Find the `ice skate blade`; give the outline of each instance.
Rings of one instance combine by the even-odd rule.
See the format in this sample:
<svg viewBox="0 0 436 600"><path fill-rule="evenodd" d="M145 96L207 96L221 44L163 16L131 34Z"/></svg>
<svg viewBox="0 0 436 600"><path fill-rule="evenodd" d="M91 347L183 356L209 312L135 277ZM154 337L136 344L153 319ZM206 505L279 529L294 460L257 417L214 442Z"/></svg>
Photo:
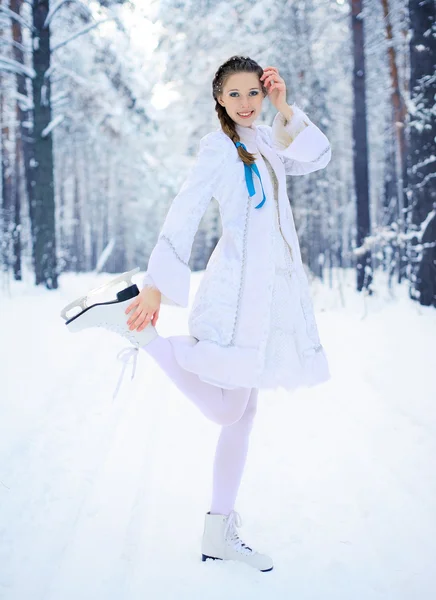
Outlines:
<svg viewBox="0 0 436 600"><path fill-rule="evenodd" d="M207 559L216 560L223 560L223 559L202 554L202 560L204 563Z"/></svg>
<svg viewBox="0 0 436 600"><path fill-rule="evenodd" d="M69 313L75 308L80 308L82 311L73 316L77 316L92 306L99 304L104 304L108 302L103 302L92 304L92 299L91 297L102 293L111 289L119 287L119 284L126 283L127 288L121 288L117 293L123 292L133 286L137 287L132 280L133 275L135 275L141 268L137 267L134 269L118 276L106 283L91 290L84 296L78 298L64 307L60 313L62 318L67 321L71 319Z"/></svg>
<svg viewBox="0 0 436 600"><path fill-rule="evenodd" d="M133 285L117 293L117 299L112 301L96 303L89 306L85 306L82 311L75 315L70 318L68 318L67 314L73 307L77 305L77 300L71 303L62 309L61 315L66 321L67 326L93 308L101 306L105 306L110 305L119 304L135 297L139 294L139 290L135 283ZM126 316L126 323L127 321L127 314Z"/></svg>
<svg viewBox="0 0 436 600"><path fill-rule="evenodd" d="M204 554L202 554L202 562L204 562L208 560L209 559L214 561L217 560L223 560L223 559L216 557L209 556ZM263 569L257 569L261 572L268 572L272 571L274 567L270 567L272 568L261 570ZM243 561L239 561L245 564L248 564ZM228 559L231 560L235 560L233 559ZM247 565L250 566L252 565Z"/></svg>

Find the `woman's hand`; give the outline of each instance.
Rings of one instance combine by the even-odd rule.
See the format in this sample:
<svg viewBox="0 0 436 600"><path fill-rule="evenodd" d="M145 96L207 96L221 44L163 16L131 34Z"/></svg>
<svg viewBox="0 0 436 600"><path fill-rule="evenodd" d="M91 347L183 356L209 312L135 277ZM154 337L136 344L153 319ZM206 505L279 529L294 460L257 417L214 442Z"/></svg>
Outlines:
<svg viewBox="0 0 436 600"><path fill-rule="evenodd" d="M286 94L286 85L277 68L269 66L265 68L263 74L260 78L268 92L268 96L271 102L279 112L281 112L286 109L287 105Z"/></svg>
<svg viewBox="0 0 436 600"><path fill-rule="evenodd" d="M145 286L128 307L125 311L126 314L130 313L135 308L127 322L130 330L142 331L150 322L155 326L159 316L161 300L161 292L157 289L149 286Z"/></svg>

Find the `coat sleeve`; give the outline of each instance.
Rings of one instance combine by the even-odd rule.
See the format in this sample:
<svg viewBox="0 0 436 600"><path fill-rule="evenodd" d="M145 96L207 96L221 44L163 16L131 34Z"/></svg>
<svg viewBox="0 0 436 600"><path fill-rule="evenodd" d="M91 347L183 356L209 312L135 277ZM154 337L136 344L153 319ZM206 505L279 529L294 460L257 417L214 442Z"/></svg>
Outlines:
<svg viewBox="0 0 436 600"><path fill-rule="evenodd" d="M327 166L331 158L331 146L327 137L310 119L305 112L294 103L292 107L293 115L289 123L281 113L277 113L270 129L273 146L285 167L286 175L302 175L319 170Z"/></svg>
<svg viewBox="0 0 436 600"><path fill-rule="evenodd" d="M162 303L184 307L188 306L191 273L189 264L193 241L200 222L214 194L215 187L223 171L224 163L228 155L228 147L225 140L212 131L200 140L199 151L195 163L189 172L177 195L172 202L167 214L156 244L151 253L142 286L151 286L160 290Z"/></svg>

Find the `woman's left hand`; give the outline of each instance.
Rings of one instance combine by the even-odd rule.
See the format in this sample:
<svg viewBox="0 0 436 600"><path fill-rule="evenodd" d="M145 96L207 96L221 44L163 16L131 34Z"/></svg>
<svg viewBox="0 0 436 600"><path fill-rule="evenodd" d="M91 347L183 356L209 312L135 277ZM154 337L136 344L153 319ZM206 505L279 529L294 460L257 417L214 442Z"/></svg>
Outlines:
<svg viewBox="0 0 436 600"><path fill-rule="evenodd" d="M286 85L277 68L269 66L265 68L263 74L260 78L268 92L268 96L271 102L279 112L287 105L286 96Z"/></svg>

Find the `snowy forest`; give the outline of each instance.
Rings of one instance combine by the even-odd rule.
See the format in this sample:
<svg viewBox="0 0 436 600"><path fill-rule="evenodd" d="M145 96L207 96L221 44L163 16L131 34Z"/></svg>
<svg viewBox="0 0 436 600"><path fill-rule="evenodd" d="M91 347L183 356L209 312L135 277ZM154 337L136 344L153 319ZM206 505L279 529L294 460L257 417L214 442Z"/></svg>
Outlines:
<svg viewBox="0 0 436 600"><path fill-rule="evenodd" d="M333 158L328 168L305 178L287 178L304 260L312 275L332 283L334 269L356 268L356 289L371 292L373 279L383 270L389 287L406 279L410 296L424 305L436 305L436 242L435 5L433 0L324 0L272 0L244 1L164 0L160 1L0 0L1 254L2 287L23 277L23 270L34 273L34 283L55 290L62 272L123 272L137 265L144 270L170 204L197 154L199 138L219 126L210 87L216 67L233 54L249 55L262 65L276 65L287 84L288 103L295 101L330 138ZM212 199L194 241L190 264L194 271L203 269L221 234L218 206ZM270 124L276 111L266 100L261 121Z"/></svg>
<svg viewBox="0 0 436 600"><path fill-rule="evenodd" d="M436 600L436 350L436 0L0 0L0 600ZM252 391L237 421L213 422L198 407L222 408L225 398L233 411L239 389L222 389L177 366L173 356L150 348L169 348L168 338L199 342L188 324L194 302L224 237L218 195L209 202L194 240L188 270L188 247L182 262L190 283L188 307L163 303L154 340L149 325L133 339L123 307L133 298L115 302L115 286L131 270L142 282L165 219L199 153L199 140L220 127L211 86L218 67L234 55L249 56L263 67L277 67L286 84L287 104L296 103L327 137L333 153L326 168L285 179L304 264L291 274L279 265L271 295L271 338L263 357L285 374L302 370L297 349L301 332L313 338L301 345L309 370L326 351L331 379L295 389L265 384ZM270 258L254 234L255 256L251 262L233 245L228 254L243 255L258 286L223 275L209 297L216 298L217 331L228 316L222 288L239 293L232 332L261 333L267 306L258 299L265 286L259 258ZM240 555L236 561L203 549L204 524L235 506L221 526L221 542ZM198 351L199 362L245 370L233 341L221 346L212 338L213 354ZM268 574L241 562L258 558L257 552L271 556L275 568ZM271 125L278 112L267 96L255 125ZM260 366L253 337L241 338L240 348ZM230 504L213 512L213 497L233 495ZM244 287L250 291L250 311L238 310ZM66 327L64 315L71 304L85 310L72 318ZM168 278L178 286L178 269L168 269ZM95 307L91 291L104 289ZM322 345L312 342L318 326ZM281 182L282 207L289 209ZM273 290L289 289L286 298Z"/></svg>

